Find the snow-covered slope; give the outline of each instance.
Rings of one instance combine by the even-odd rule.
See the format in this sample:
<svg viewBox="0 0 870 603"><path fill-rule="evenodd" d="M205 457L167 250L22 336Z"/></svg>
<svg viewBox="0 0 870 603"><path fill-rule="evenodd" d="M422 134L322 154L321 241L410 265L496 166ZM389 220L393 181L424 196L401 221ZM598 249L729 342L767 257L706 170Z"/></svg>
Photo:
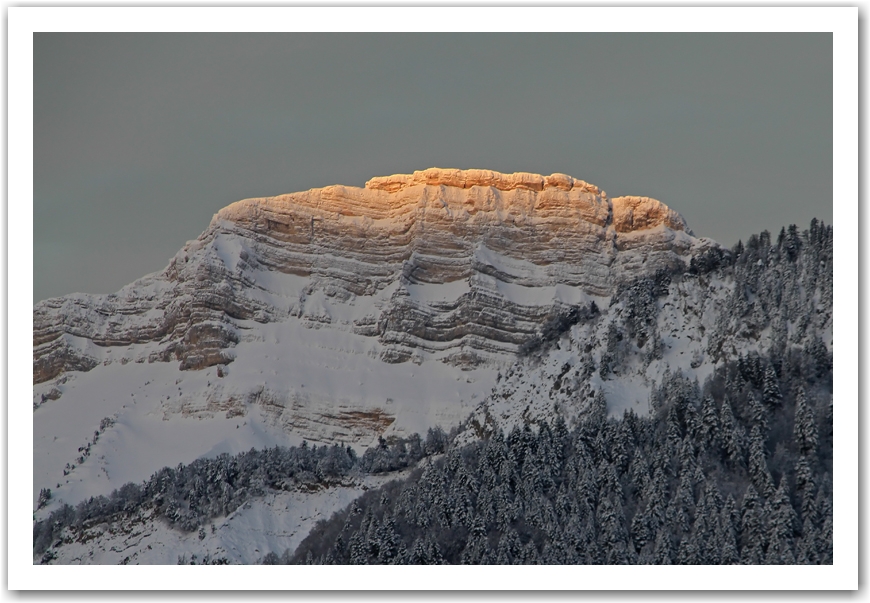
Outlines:
<svg viewBox="0 0 870 603"><path fill-rule="evenodd" d="M294 550L318 521L325 520L370 488L379 486L387 480L382 477L370 476L364 479L350 480L347 484L316 490L270 491L265 496L248 502L227 516L218 519L198 531L186 532L175 529L154 518L153 509L143 510L133 516L112 524L98 523L76 532L67 531L61 539L63 544L52 549L56 557L51 560L56 564L248 564L257 563L270 551ZM388 476L393 479L404 477L402 472Z"/></svg>
<svg viewBox="0 0 870 603"><path fill-rule="evenodd" d="M363 188L335 186L271 198L240 201L220 211L203 234L183 247L162 273L146 276L112 295L75 294L42 302L34 308L34 502L41 488L52 488L54 499L72 503L132 481L142 480L163 466L189 462L201 456L308 440L348 443L362 450L379 436L412 434L438 424L448 428L466 418L496 386L497 374L513 364L516 353L552 316L569 307L606 306L619 284L658 268L680 269L692 254L715 244L692 236L681 217L658 201L641 197L610 198L596 187L564 175L501 174L484 170L433 170L373 179Z"/></svg>
<svg viewBox="0 0 870 603"><path fill-rule="evenodd" d="M337 186L278 197L241 201L220 211L200 238L187 243L162 273L146 276L112 295L72 295L42 302L34 308L34 508L43 489L52 489L52 498L33 515L39 521L66 503L75 504L195 459L312 440L366 449L380 437L407 436L436 426L460 428L457 444L513 427L564 417L570 426L603 402L609 414L648 413L651 393L664 375L678 371L702 381L725 361L761 353L786 363L794 348L828 363L832 343L831 231L815 224L809 232L784 231L774 245L767 232L732 250L693 236L680 216L658 201L643 197L610 198L595 186L566 176L433 169L370 180L363 189ZM175 563L179 558L251 564L267 552L294 549L314 523L391 476L367 475L317 490L268 491L198 533L180 533L143 509L110 527L103 523L84 527L54 549L56 563Z"/></svg>
<svg viewBox="0 0 870 603"><path fill-rule="evenodd" d="M753 355L771 355L787 366L792 351L808 352L824 364L833 347L831 233L816 225L803 233L806 243L793 227L773 246L767 233L749 238L751 247L732 250L710 247L693 256L686 271L659 270L624 283L598 312L588 312L550 324L509 370L497 375L497 384L472 413L461 442L493 431L563 417L572 425L590 409L595 395L602 393L610 416L620 416L627 410L643 416L650 411L650 395L666 373L680 372L703 383L722 363Z"/></svg>

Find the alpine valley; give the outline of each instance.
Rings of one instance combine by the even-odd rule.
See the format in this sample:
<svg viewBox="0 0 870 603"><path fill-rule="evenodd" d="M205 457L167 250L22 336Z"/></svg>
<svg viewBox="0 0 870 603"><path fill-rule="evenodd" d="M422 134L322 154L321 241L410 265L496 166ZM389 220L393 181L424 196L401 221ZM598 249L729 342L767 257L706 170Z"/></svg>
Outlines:
<svg viewBox="0 0 870 603"><path fill-rule="evenodd" d="M274 197L242 200L221 210L197 239L187 242L163 271L143 277L112 295L74 294L39 302L33 314L33 563L89 564L262 563L832 563L833 279L832 228L814 220L805 231L788 225L776 237L764 231L729 249L694 235L680 214L648 197L610 197L598 187L569 176L433 168L411 174L372 178L362 187L334 186Z"/></svg>

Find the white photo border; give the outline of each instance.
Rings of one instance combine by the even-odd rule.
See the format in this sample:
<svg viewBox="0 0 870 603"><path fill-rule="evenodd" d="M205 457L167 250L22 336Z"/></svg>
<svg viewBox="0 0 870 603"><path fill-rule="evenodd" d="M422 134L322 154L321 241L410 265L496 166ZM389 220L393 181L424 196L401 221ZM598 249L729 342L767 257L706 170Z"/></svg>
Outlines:
<svg viewBox="0 0 870 603"><path fill-rule="evenodd" d="M551 7L547 8L415 7L276 7L254 8L129 7L9 7L7 14L7 145L8 378L7 433L8 491L8 590L121 590L134 589L189 590L675 590L853 590L858 588L858 531L859 464L858 318L859 196L858 181L858 7L667 7ZM835 435L834 523L835 561L834 566L710 566L426 567L343 567L337 580L335 568L246 566L201 567L151 566L41 566L32 564L32 530L22 521L31 509L33 430L18 427L33 424L30 410L32 322L19 317L32 315L33 233L33 32L85 32L372 31L441 32L518 31L675 32L830 32L833 37L833 204L837 232L834 269L837 349Z"/></svg>

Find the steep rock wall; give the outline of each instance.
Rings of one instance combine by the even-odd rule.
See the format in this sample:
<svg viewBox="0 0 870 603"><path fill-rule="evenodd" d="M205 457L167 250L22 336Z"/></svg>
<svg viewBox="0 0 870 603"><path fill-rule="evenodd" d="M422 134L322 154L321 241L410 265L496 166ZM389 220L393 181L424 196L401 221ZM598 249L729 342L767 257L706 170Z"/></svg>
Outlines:
<svg viewBox="0 0 870 603"><path fill-rule="evenodd" d="M73 295L41 302L34 308L34 383L45 382L68 370L81 371L108 361L101 348L128 347L127 361L179 361L181 368L194 370L233 361L232 347L244 336L245 323L301 319L307 326L344 329L379 339L383 361L398 362L430 356L466 367L510 354L534 332L555 306L610 295L617 285L639 272L682 263L688 252L704 243L692 237L683 219L661 202L643 197L610 198L597 187L566 175L506 174L484 170L449 170L433 168L412 174L373 178L362 188L334 186L274 197L242 200L221 210L201 236L184 247L162 273L143 278L112 295ZM136 356L135 345L148 342L159 344L144 357Z"/></svg>

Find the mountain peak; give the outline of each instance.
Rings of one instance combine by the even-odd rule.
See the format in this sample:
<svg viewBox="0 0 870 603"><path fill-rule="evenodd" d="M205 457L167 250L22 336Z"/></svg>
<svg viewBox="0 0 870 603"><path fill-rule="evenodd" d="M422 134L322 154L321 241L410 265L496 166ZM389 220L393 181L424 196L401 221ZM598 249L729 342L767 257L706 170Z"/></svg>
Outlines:
<svg viewBox="0 0 870 603"><path fill-rule="evenodd" d="M662 225L673 231L691 232L682 216L660 201L649 197L633 196L610 198L598 186L562 173L544 175L527 172L504 173L481 169L450 169L434 167L414 173L375 177L367 181L364 188L336 185L272 197L248 199L231 204L220 211L215 218L238 223L259 223L258 230L299 235L313 232L312 221L336 222L343 219L366 218L377 220L388 218L402 222L431 222L437 227L454 228L458 222L472 222L484 230L505 221L512 226L538 220L551 232L582 229L584 223L613 229L618 235L650 230Z"/></svg>
<svg viewBox="0 0 870 603"><path fill-rule="evenodd" d="M412 174L396 174L389 176L376 177L366 182L365 187L372 190L384 190L388 192L397 192L410 186L421 185L447 186L466 189L476 186L488 186L504 191L523 189L541 191L547 188L555 188L566 191L576 189L607 197L605 193L596 186L562 173L555 173L548 176L526 172L518 172L506 174L491 170L479 169L461 169L432 167Z"/></svg>
<svg viewBox="0 0 870 603"><path fill-rule="evenodd" d="M642 196L623 196L612 199L612 224L617 233L625 233L652 228L662 224L673 230L683 231L692 234L685 220L678 212L671 209L663 203L653 198Z"/></svg>

